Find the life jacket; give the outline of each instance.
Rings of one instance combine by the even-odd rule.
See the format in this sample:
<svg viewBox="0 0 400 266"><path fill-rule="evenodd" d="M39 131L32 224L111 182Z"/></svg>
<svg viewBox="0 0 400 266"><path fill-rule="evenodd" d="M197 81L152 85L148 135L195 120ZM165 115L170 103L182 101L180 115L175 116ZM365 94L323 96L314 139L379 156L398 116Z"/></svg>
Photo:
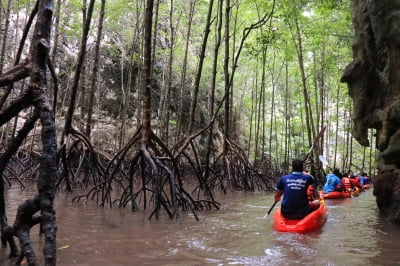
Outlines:
<svg viewBox="0 0 400 266"><path fill-rule="evenodd" d="M352 183L353 187L360 187L360 185L358 181L358 178L354 177L355 178L350 178L350 182Z"/></svg>
<svg viewBox="0 0 400 266"><path fill-rule="evenodd" d="M311 185L309 185L307 189L307 193L308 199L310 202L314 200L314 187Z"/></svg>
<svg viewBox="0 0 400 266"><path fill-rule="evenodd" d="M341 181L342 181L343 184L346 191L351 191L352 189L352 185L350 179L347 177L343 177Z"/></svg>

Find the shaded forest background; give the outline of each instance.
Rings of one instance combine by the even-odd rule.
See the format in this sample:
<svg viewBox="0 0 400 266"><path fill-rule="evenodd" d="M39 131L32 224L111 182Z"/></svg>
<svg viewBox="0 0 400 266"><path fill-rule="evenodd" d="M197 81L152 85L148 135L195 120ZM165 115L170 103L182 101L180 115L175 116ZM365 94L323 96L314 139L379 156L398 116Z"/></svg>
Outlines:
<svg viewBox="0 0 400 266"><path fill-rule="evenodd" d="M324 154L331 166L340 168L344 171L373 173L374 157L373 150L359 146L350 135L352 102L347 95L347 86L339 82L345 66L351 59L351 48L354 38L348 1L301 1L295 4L290 1L177 1L155 1L152 34L151 80L152 84L151 107L151 124L154 132L172 153L179 154L183 139L188 136L193 136L183 156L177 160L180 169L188 170L182 176L198 177L199 183L205 175L214 176L213 186L238 190L272 189L270 180L289 170L290 161L306 154L319 130L327 125L327 129L314 154ZM68 179L59 179L59 188L70 190L77 187L88 190L88 178L99 174L90 174L87 169L103 172L127 176L134 151L127 149L141 124L141 96L139 86L142 79L145 1L60 1L55 1L50 56L51 64L54 69L53 78L49 78L49 93L55 112L59 149L66 152L58 170ZM10 69L16 62L23 33L35 4L31 1L2 1L1 72ZM13 159L17 167L8 167L4 175L10 181L35 178L35 166L42 147L37 140L40 125L34 128ZM26 109L1 128L2 147L6 147L22 126L31 110ZM14 84L9 96L3 89L3 100L16 98L26 86L26 80ZM233 178L228 178L224 160L229 150L233 151L230 160L241 173L231 173ZM69 118L74 134L65 134ZM261 181L245 181L250 175ZM315 156L310 162L319 165ZM30 46L28 37L24 47Z"/></svg>
<svg viewBox="0 0 400 266"><path fill-rule="evenodd" d="M196 210L219 208L219 203L214 199L213 190L254 191L271 191L278 177L289 171L291 159L304 157L309 153L307 167L317 178L320 185L325 175L317 156L323 154L331 166L355 173L366 172L374 174L374 149L362 147L350 135L352 102L348 95L347 85L339 82L345 67L352 57L351 49L355 36L351 23L349 0L318 1L192 0L147 1L111 0L55 0L53 9L48 57L47 94L54 113L57 142L57 174L54 182L56 191L74 192L76 201L86 198L96 200L100 206L130 206L132 210L153 207L150 218L164 211L172 218L179 218L179 210L191 210L197 220ZM19 104L18 100L29 86L28 71L34 52L31 48L36 34L29 28L36 23L36 13L44 8L37 3L48 1L1 0L0 66L1 106L3 114L17 106L19 110L3 119L0 135L3 162L2 175L6 187L38 180L40 160L46 152L42 141L43 121L39 124L33 108ZM2 234L7 225L5 211L0 208L2 219ZM318 132L326 128L322 138L314 142ZM371 147L375 147L373 137L374 132L369 130Z"/></svg>

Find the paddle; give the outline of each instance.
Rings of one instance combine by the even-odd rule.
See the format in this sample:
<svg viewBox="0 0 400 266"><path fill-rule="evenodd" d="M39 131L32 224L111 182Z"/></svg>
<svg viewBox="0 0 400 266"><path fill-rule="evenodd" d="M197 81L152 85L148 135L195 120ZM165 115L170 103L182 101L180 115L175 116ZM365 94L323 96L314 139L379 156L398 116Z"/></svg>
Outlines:
<svg viewBox="0 0 400 266"><path fill-rule="evenodd" d="M329 166L327 161L323 155L319 155L319 159L323 165L325 167L329 168L331 170L333 169Z"/></svg>
<svg viewBox="0 0 400 266"><path fill-rule="evenodd" d="M279 201L275 201L272 206L271 206L269 210L269 211L261 218L266 219L271 212L275 206Z"/></svg>
<svg viewBox="0 0 400 266"><path fill-rule="evenodd" d="M304 157L303 162L305 162L308 158L312 151L315 145L316 145L323 135L326 128L326 126L324 126L317 135L314 141L314 143L313 143L305 156L305 159Z"/></svg>

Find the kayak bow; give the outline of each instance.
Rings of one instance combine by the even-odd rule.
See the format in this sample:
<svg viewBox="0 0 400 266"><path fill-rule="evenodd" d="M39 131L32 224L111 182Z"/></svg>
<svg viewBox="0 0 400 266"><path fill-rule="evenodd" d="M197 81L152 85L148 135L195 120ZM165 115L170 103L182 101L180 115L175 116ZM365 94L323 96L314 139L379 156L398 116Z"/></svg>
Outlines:
<svg viewBox="0 0 400 266"><path fill-rule="evenodd" d="M274 215L274 226L277 231L282 232L287 232L304 233L312 231L323 226L326 221L328 213L324 200L320 200L320 206L317 210L313 211L306 216L302 219L298 220L291 220L284 218L281 212L281 207L276 211Z"/></svg>

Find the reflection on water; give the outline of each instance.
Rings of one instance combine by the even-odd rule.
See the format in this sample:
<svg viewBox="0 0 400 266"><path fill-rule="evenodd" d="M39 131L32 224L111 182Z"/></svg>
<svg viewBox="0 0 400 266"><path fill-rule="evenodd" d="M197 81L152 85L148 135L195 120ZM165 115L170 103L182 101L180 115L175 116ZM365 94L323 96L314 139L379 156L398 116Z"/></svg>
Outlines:
<svg viewBox="0 0 400 266"><path fill-rule="evenodd" d="M124 210L114 209L110 210L98 208L89 202L77 205L71 203L71 196L60 194L56 198L57 222L58 226L57 243L58 265L296 265L400 265L400 254L395 241L400 239L400 228L386 223L384 219L380 217L371 191L367 191L358 197L341 200L326 200L329 213L327 223L319 230L306 235L275 232L272 227L272 213L266 219L262 218L273 202L273 194L255 193L239 193L221 197L222 210L200 213L200 222L196 222L192 215L182 215L182 222L177 223L169 220L166 216L158 220L148 220L148 212L131 213L128 208ZM9 223L13 222L16 206L22 203L22 196L28 197L28 192L15 189L8 192L7 201ZM36 228L32 233L32 241L39 258L43 243ZM9 265L7 257L9 250L0 249L0 265Z"/></svg>

